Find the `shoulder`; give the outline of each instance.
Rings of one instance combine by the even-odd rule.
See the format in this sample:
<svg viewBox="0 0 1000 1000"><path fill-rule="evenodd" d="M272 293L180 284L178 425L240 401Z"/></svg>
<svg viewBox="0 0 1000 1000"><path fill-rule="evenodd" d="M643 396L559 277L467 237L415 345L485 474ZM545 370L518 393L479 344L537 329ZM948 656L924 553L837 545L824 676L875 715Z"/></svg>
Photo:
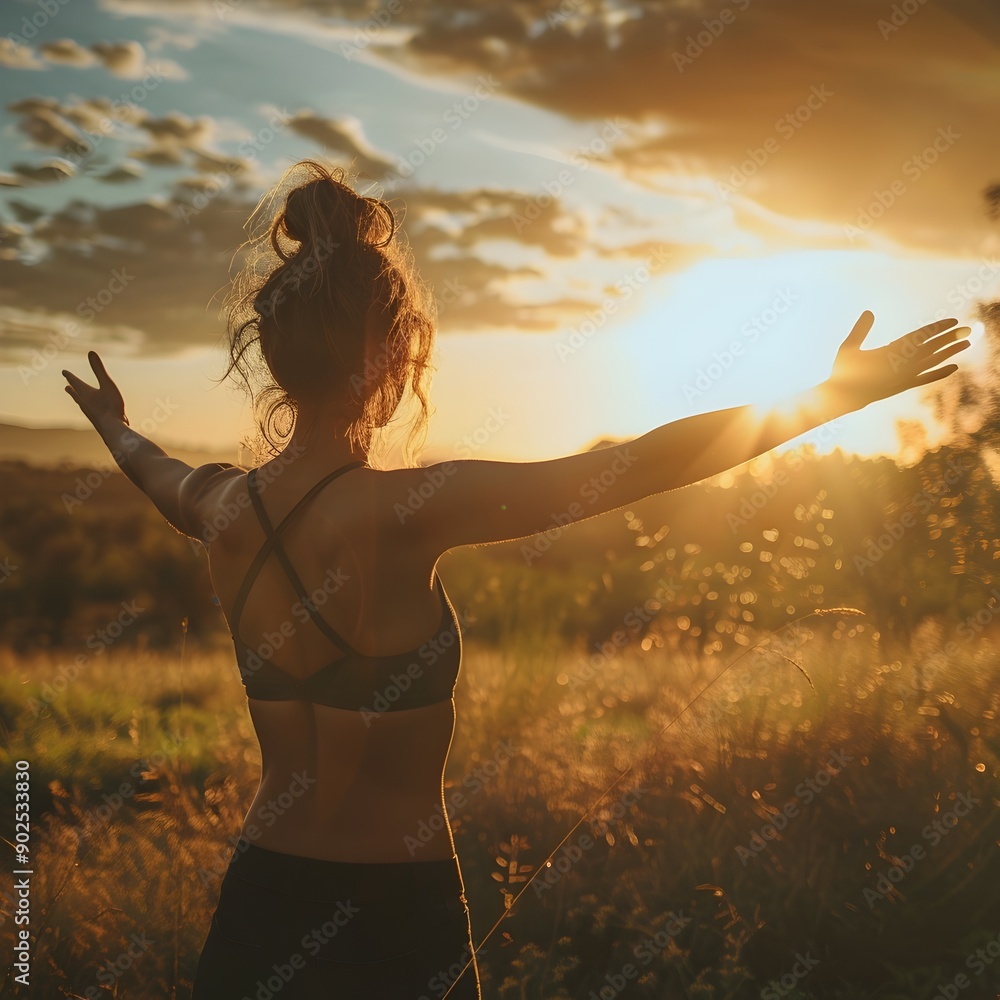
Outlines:
<svg viewBox="0 0 1000 1000"><path fill-rule="evenodd" d="M247 471L230 463L216 462L195 467L184 479L181 484L179 497L184 521L189 529L189 534L207 544L223 537L227 519L226 511L232 505L229 493L234 484L245 479Z"/></svg>

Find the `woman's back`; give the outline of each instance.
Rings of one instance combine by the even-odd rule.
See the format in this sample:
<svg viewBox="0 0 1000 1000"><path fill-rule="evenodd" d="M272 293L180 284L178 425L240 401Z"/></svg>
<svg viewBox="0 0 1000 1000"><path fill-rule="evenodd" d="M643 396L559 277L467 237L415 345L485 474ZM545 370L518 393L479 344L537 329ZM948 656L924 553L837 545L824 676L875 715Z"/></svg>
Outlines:
<svg viewBox="0 0 1000 1000"><path fill-rule="evenodd" d="M459 625L429 556L422 554L402 525L385 490L387 474L352 463L323 471L299 458L284 467L280 460L246 474L233 468L220 505L232 514L210 550L211 576L231 630L262 755L261 783L242 830L249 842L281 852L338 861L395 861L450 858L455 854L450 832L444 823L443 770L455 723L452 697L461 657Z"/></svg>

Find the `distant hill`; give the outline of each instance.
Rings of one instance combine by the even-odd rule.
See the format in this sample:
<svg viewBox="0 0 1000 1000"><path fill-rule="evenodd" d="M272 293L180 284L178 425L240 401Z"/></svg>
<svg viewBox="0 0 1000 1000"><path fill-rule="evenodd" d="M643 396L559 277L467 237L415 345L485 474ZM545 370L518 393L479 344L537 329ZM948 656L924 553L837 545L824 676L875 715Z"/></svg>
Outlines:
<svg viewBox="0 0 1000 1000"><path fill-rule="evenodd" d="M37 467L58 467L65 462L77 468L96 467L100 468L115 465L109 451L94 429L76 429L56 427L36 428L0 423L0 461L21 461ZM239 463L235 452L215 452L157 441L170 455L194 466L214 462Z"/></svg>
<svg viewBox="0 0 1000 1000"><path fill-rule="evenodd" d="M34 428L0 422L0 462L23 462L39 468L57 468L67 464L75 468L105 468L115 465L104 443L93 429L77 429L56 427ZM214 462L228 462L245 467L252 461L248 453L240 462L235 449L230 452L195 449L165 441L156 441L169 454L194 466ZM602 438L592 442L580 451L617 447L623 441ZM428 450L420 464L425 465L454 460L454 456L444 455L436 456Z"/></svg>

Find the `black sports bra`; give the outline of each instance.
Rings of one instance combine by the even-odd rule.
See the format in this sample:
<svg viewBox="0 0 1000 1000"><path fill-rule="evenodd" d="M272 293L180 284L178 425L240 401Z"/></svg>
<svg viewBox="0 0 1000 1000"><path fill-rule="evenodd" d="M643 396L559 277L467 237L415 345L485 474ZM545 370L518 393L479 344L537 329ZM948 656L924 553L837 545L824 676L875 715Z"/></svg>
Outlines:
<svg viewBox="0 0 1000 1000"><path fill-rule="evenodd" d="M365 463L359 460L338 468L313 486L274 530L261 500L255 469L247 473L249 495L266 537L243 581L233 609L232 635L241 678L249 698L272 701L299 700L362 712L367 719L388 711L398 711L422 707L451 699L460 669L462 645L458 620L438 574L433 575L442 599L442 615L438 630L416 649L372 658L355 649L329 626L308 596L279 539L280 533L316 494L334 478ZM294 616L298 621L307 622L306 615L341 651L341 655L304 678L296 678L270 661L275 647L264 641L255 651L239 637L239 624L250 589L273 548L299 599ZM294 624L288 619L270 634L277 636Z"/></svg>

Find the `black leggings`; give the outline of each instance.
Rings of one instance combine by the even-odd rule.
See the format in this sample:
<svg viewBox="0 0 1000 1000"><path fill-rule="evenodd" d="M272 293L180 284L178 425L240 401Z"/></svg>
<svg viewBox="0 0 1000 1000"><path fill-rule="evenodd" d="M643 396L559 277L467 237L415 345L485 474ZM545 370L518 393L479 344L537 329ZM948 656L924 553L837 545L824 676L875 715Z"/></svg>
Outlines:
<svg viewBox="0 0 1000 1000"><path fill-rule="evenodd" d="M242 842L230 862L196 972L192 1000L374 1000L439 1000L458 979L447 1000L481 1000L478 969L472 956L471 926L458 859L391 863L356 863L334 862L285 854Z"/></svg>

